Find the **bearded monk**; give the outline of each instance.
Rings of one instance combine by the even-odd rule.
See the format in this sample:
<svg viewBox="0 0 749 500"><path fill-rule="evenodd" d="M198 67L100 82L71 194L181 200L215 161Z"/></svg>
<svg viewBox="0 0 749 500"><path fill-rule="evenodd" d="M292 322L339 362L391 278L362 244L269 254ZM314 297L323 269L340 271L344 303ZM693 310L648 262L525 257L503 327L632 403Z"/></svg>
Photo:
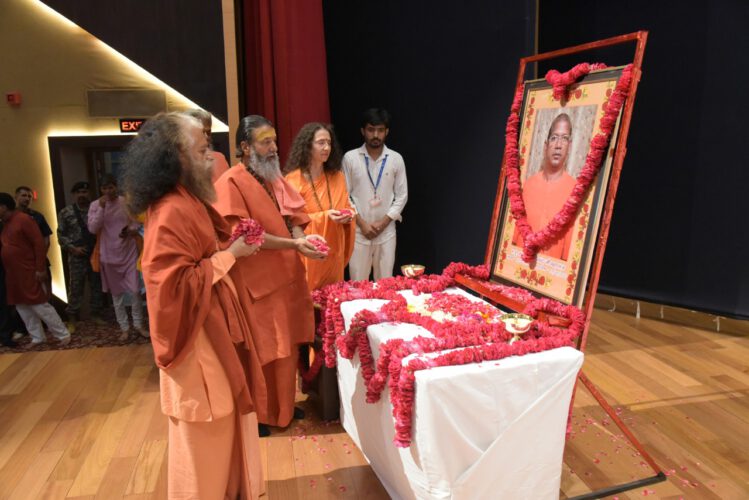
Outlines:
<svg viewBox="0 0 749 500"><path fill-rule="evenodd" d="M305 201L305 210L312 222L304 229L306 234L322 234L329 245L329 251L325 259L304 259L308 286L311 291L328 284L342 281L344 277L344 269L353 253L355 234L355 226L352 221L355 214L350 203L345 177L342 171L342 154L331 126L320 123L309 123L302 127L293 142L286 168L286 180L301 194Z"/></svg>
<svg viewBox="0 0 749 500"><path fill-rule="evenodd" d="M311 243L313 239L325 240L321 235L305 235L304 228L311 220L304 211L305 201L282 176L277 151L276 134L271 122L262 116L252 115L242 119L237 130L236 143L241 161L222 175L215 183L218 199L214 206L233 226L242 218L252 218L262 225L266 233L260 252L252 259L238 264L230 272L231 277L240 276L246 286L240 296L245 305L254 342L257 347L264 382L254 378L251 390L261 425L259 429L261 437L270 433L268 426L286 427L293 418L304 418L304 411L294 407L296 387L296 373L300 344L313 342L314 322L313 306L300 256L319 260L326 256Z"/></svg>
<svg viewBox="0 0 749 500"><path fill-rule="evenodd" d="M142 270L147 291L153 349L160 375L161 409L169 418L168 495L170 499L197 498L203 499L256 498L264 491L257 430L257 419L249 389L251 372L245 368L247 359L256 354L245 315L236 295L242 285L227 274L239 262L252 260L259 247L246 245L242 237L230 244L231 227L209 204L216 199L211 179L212 160L207 140L198 121L186 115L170 113L157 115L145 124L128 148L124 168L124 184L128 208L132 215L146 212Z"/></svg>

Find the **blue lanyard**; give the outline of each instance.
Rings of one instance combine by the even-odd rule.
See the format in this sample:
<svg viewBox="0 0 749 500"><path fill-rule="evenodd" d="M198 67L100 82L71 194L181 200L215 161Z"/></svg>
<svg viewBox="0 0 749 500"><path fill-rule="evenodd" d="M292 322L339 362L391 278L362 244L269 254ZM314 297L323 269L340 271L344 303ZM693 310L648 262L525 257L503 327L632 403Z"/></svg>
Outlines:
<svg viewBox="0 0 749 500"><path fill-rule="evenodd" d="M384 157L381 163L380 169L378 174L377 183L374 182L371 175L369 171L369 160L367 155L365 153L364 157L367 173L371 184L374 190L375 195L377 194L377 190L381 181L382 176L384 169L388 157L387 153Z"/></svg>

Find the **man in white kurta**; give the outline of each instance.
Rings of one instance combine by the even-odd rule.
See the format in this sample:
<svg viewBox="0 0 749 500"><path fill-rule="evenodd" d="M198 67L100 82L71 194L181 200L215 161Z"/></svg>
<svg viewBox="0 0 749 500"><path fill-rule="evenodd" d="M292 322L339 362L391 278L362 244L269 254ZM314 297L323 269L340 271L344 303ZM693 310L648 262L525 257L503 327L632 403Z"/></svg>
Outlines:
<svg viewBox="0 0 749 500"><path fill-rule="evenodd" d="M405 207L408 197L407 181L404 161L399 153L385 146L385 140L389 132L390 113L381 109L370 109L365 112L362 121L361 132L365 141L361 147L347 152L343 160L343 168L351 201L356 210L356 239L353 253L349 263L349 273L352 280L367 280L373 270L375 280L392 276L395 259L396 239L395 221L402 221L401 213Z"/></svg>

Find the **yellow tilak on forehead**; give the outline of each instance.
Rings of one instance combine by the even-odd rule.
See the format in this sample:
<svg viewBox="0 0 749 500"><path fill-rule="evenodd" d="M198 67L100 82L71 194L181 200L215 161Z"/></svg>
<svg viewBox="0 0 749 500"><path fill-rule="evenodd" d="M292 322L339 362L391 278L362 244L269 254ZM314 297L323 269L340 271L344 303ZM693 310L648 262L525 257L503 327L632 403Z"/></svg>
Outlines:
<svg viewBox="0 0 749 500"><path fill-rule="evenodd" d="M277 137L276 132L274 128L269 128L259 133L258 133L256 137L256 141L261 142L267 139L271 139L275 141Z"/></svg>

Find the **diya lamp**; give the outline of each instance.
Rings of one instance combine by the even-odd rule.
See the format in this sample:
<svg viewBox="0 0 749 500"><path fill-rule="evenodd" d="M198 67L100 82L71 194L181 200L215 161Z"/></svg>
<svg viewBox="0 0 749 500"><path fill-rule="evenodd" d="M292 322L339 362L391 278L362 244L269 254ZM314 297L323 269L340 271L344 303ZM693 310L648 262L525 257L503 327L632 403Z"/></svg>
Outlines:
<svg viewBox="0 0 749 500"><path fill-rule="evenodd" d="M401 271L404 276L410 278L414 278L423 275L425 271L425 266L417 264L409 264L401 266Z"/></svg>
<svg viewBox="0 0 749 500"><path fill-rule="evenodd" d="M518 340L529 330L534 319L530 315L519 313L508 313L500 316L499 318L505 325L505 329L514 336L507 342L511 344Z"/></svg>

